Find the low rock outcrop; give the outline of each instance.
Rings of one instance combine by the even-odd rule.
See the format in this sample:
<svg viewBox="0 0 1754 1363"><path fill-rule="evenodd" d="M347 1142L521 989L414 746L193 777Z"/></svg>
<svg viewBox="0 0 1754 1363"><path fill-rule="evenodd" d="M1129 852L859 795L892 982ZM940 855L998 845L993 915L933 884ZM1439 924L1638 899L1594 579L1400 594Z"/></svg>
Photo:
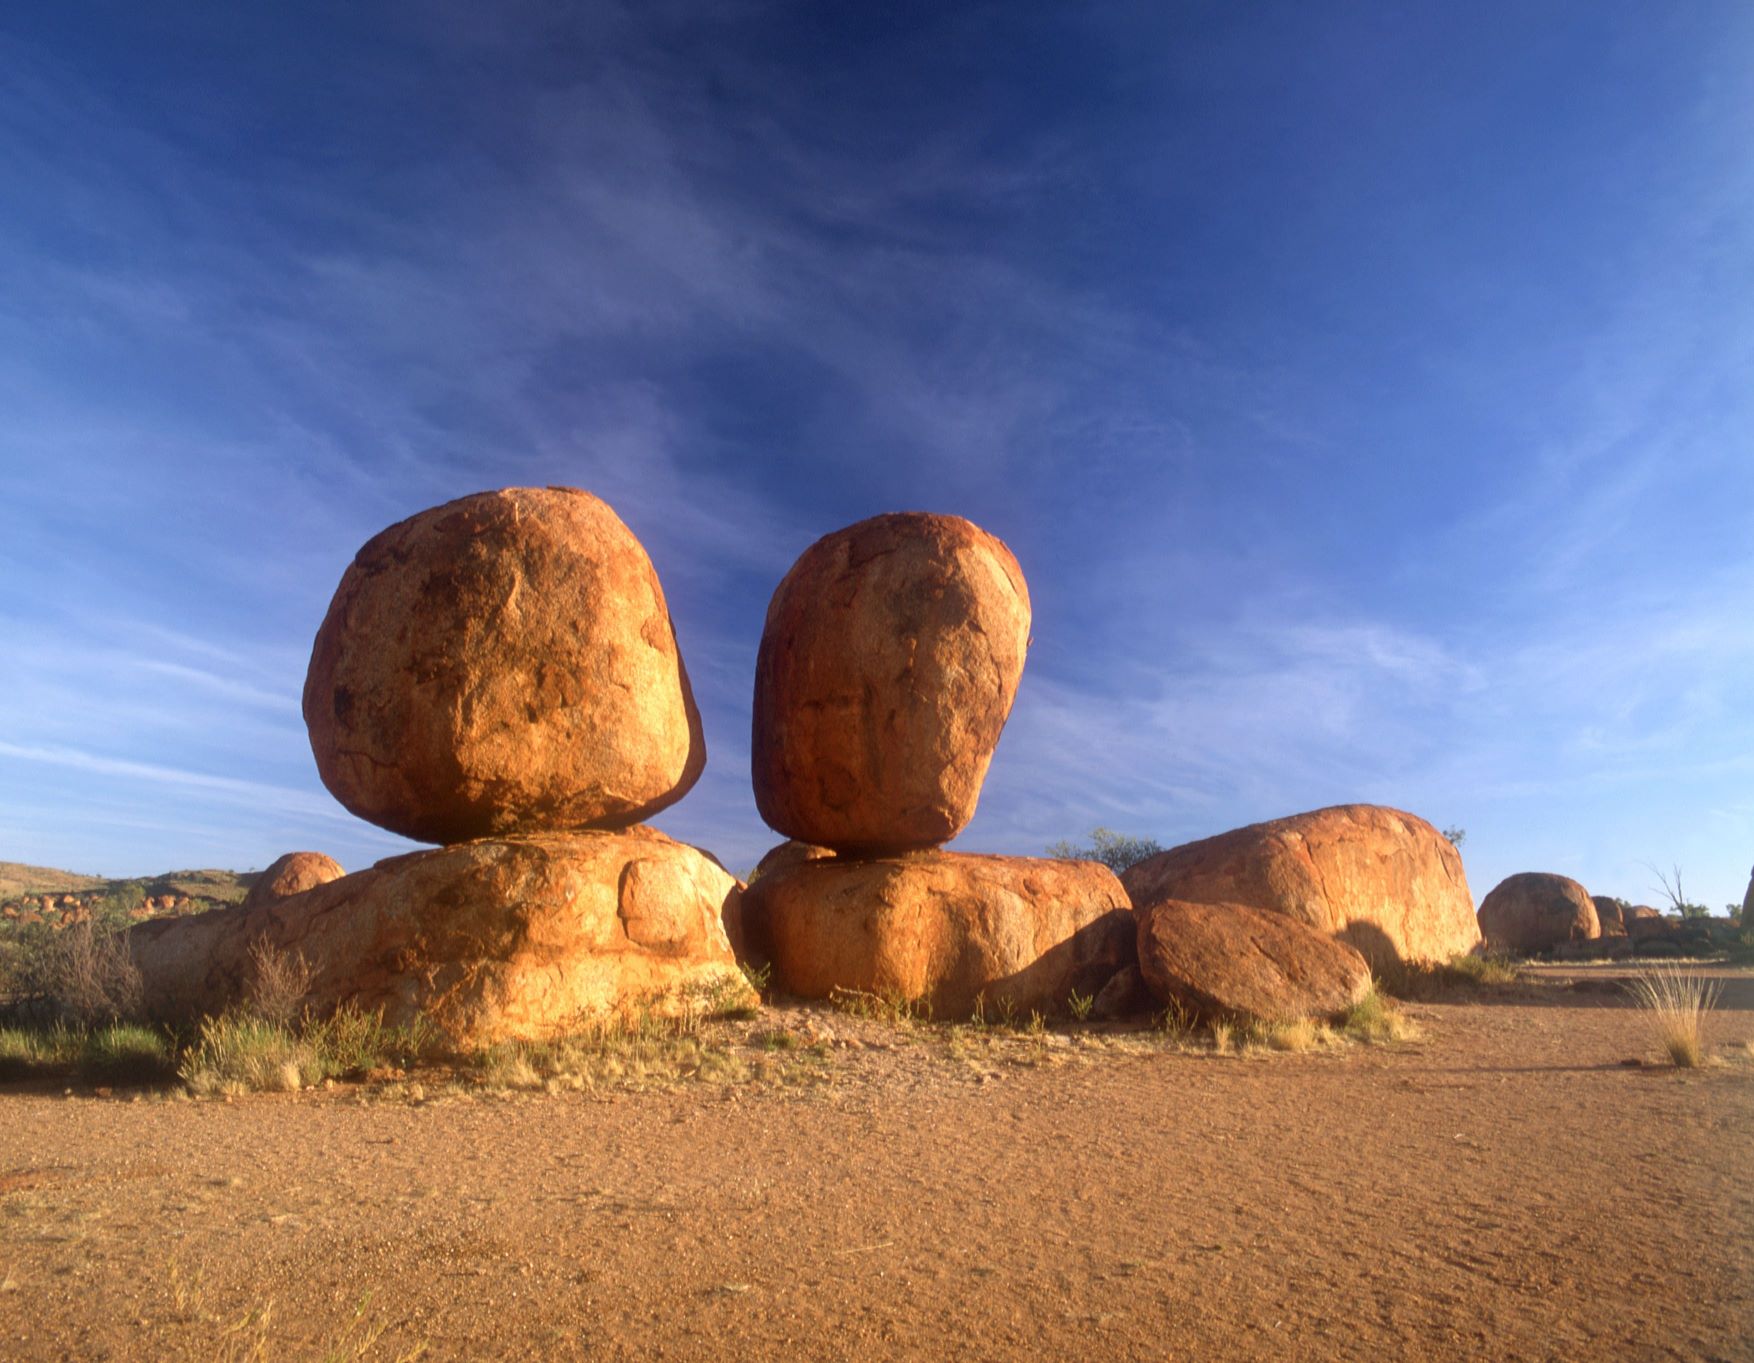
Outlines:
<svg viewBox="0 0 1754 1363"><path fill-rule="evenodd" d="M1508 877L1483 899L1477 917L1488 950L1518 953L1545 952L1562 943L1591 941L1601 935L1595 905L1586 889L1577 881L1553 873L1527 872Z"/></svg>
<svg viewBox="0 0 1754 1363"><path fill-rule="evenodd" d="M886 859L804 861L758 877L743 898L744 931L753 954L772 963L774 987L807 998L825 998L846 991L918 1004L938 1018L1038 1013L1056 1015L1066 1012L1073 992L1092 996L1133 959L1135 928L1124 890L1112 872L1098 863L921 852Z"/></svg>
<svg viewBox="0 0 1754 1363"><path fill-rule="evenodd" d="M1278 912L1350 943L1376 969L1400 963L1440 963L1474 948L1481 937L1459 852L1434 826L1412 814L1380 806L1347 804L1257 824L1161 852L1128 869L1121 877L1135 905L1149 905L1163 899L1240 904Z"/></svg>
<svg viewBox="0 0 1754 1363"><path fill-rule="evenodd" d="M127 940L142 974L148 1013L177 1019L220 1011L250 991L252 947L259 941L289 957L302 956L313 972L306 1003L321 1013L346 1002L381 1012L393 1024L425 1017L453 1050L467 1050L509 1039L544 1039L647 1007L662 1014L707 999L723 1007L755 1003L754 995L736 968L722 922L740 892L737 881L703 854L646 827L611 833L540 834L471 842L397 857L295 895L258 905L136 925Z"/></svg>
<svg viewBox="0 0 1754 1363"><path fill-rule="evenodd" d="M1370 986L1371 971L1363 956L1350 946L1287 915L1239 904L1199 903L1171 899L1159 901L1138 912L1139 968L1147 984L1159 1000L1204 1019L1221 1018L1282 1022L1335 1016L1363 998Z"/></svg>
<svg viewBox="0 0 1754 1363"><path fill-rule="evenodd" d="M275 860L253 883L242 902L243 909L255 908L341 878L345 874L341 866L325 853L302 851L288 853Z"/></svg>
<svg viewBox="0 0 1754 1363"><path fill-rule="evenodd" d="M322 782L352 813L417 841L448 843L508 833L626 827L677 801L696 781L706 758L700 723L659 580L641 544L605 503L578 489L545 488L480 493L428 510L386 529L366 544L346 571L315 639L302 704Z"/></svg>
<svg viewBox="0 0 1754 1363"><path fill-rule="evenodd" d="M937 846L956 836L969 821L1019 683L1029 639L1031 610L1023 573L1005 544L960 517L910 513L879 516L831 534L808 548L778 586L769 607L758 654L753 708L752 777L758 810L769 825L790 838L863 856Z"/></svg>

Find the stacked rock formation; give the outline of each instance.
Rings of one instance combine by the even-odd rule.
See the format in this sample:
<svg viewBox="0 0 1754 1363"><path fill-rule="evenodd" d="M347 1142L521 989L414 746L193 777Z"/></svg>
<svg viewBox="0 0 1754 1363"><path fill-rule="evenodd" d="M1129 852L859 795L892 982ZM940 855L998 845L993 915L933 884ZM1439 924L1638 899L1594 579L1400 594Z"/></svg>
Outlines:
<svg viewBox="0 0 1754 1363"><path fill-rule="evenodd" d="M258 908L340 878L345 874L340 864L321 852L299 851L285 854L273 862L253 883L242 902L243 908Z"/></svg>
<svg viewBox="0 0 1754 1363"><path fill-rule="evenodd" d="M1064 1012L1073 993L1092 994L1131 959L1133 926L1126 894L1112 872L1099 864L953 854L938 850L968 824L1018 687L1028 646L1031 611L1024 575L1005 544L962 518L908 512L875 517L824 537L806 551L775 590L760 645L754 696L752 775L757 805L767 823L798 844L771 852L744 899L741 931L745 953L772 966L777 987L808 998L853 991L909 1000L942 1017L982 1010Z"/></svg>
<svg viewBox="0 0 1754 1363"><path fill-rule="evenodd" d="M457 1047L556 1035L607 1012L676 1006L685 994L706 992L725 1002L754 1001L736 969L723 922L735 913L739 884L706 855L638 824L684 796L706 760L700 723L658 578L642 546L605 503L575 488L483 492L418 514L369 540L346 571L315 640L303 708L322 781L351 812L408 837L448 845L230 911L134 928L131 940L156 1012L213 1009L246 989L249 954L255 942L304 955L314 974L310 1004L321 1009L349 1001L384 1009L391 1022L423 1014Z"/></svg>

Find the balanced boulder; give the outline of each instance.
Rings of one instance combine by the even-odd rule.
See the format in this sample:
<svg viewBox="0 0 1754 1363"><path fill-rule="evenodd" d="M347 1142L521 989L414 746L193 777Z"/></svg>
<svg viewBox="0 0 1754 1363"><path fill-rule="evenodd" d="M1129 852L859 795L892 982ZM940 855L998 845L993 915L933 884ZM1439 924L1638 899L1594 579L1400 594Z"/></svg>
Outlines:
<svg viewBox="0 0 1754 1363"><path fill-rule="evenodd" d="M756 957L771 962L775 987L805 998L826 998L844 992L912 1003L941 1018L1066 1012L1074 993L1091 997L1134 956L1134 924L1124 891L1113 873L1099 863L925 852L867 860L808 860L762 875L748 888L743 905L746 936Z"/></svg>
<svg viewBox="0 0 1754 1363"><path fill-rule="evenodd" d="M1135 906L1147 906L1164 899L1240 904L1276 911L1350 943L1377 969L1400 963L1440 963L1476 947L1481 937L1460 856L1451 842L1426 820L1391 808L1356 804L1327 808L1242 828L1156 854L1123 872L1123 880Z"/></svg>
<svg viewBox="0 0 1754 1363"><path fill-rule="evenodd" d="M758 809L769 825L791 838L854 854L877 855L936 846L956 836L967 825L1018 687L1029 639L1031 609L1023 573L1005 544L960 517L910 513L878 516L824 537L805 552L781 582L770 603L758 654L753 713L752 776Z"/></svg>
<svg viewBox="0 0 1754 1363"><path fill-rule="evenodd" d="M303 851L283 854L255 879L242 902L243 908L255 908L341 878L344 874L343 868L327 855L316 852Z"/></svg>
<svg viewBox="0 0 1754 1363"><path fill-rule="evenodd" d="M426 511L381 532L363 547L347 570L316 636L302 707L321 779L340 802L361 817L416 840L446 843L516 832L625 827L675 802L696 782L706 757L699 719L657 575L641 544L605 503L578 489L546 488L484 492Z"/></svg>
<svg viewBox="0 0 1754 1363"><path fill-rule="evenodd" d="M734 961L722 923L740 891L736 880L704 855L647 827L617 832L530 835L465 843L397 857L291 897L262 905L146 922L129 930L127 941L142 975L147 1012L176 1019L217 1012L248 997L257 943L289 959L301 957L312 972L306 1004L321 1014L345 1003L380 1013L392 1025L426 1018L446 1045L461 1052L505 1040L554 1038L595 1022L694 1008L743 1006L756 1002Z"/></svg>
<svg viewBox="0 0 1754 1363"><path fill-rule="evenodd" d="M1202 1019L1223 1018L1277 1022L1330 1017L1358 1002L1370 988L1371 971L1364 957L1354 948L1285 914L1237 904L1193 902L1169 899L1151 904L1138 913L1139 969L1156 998Z"/></svg>
<svg viewBox="0 0 1754 1363"><path fill-rule="evenodd" d="M1478 921L1488 950L1527 953L1547 951L1560 944L1588 941L1601 936L1596 908L1586 889L1577 881L1552 873L1528 872L1509 876L1490 892L1479 906Z"/></svg>

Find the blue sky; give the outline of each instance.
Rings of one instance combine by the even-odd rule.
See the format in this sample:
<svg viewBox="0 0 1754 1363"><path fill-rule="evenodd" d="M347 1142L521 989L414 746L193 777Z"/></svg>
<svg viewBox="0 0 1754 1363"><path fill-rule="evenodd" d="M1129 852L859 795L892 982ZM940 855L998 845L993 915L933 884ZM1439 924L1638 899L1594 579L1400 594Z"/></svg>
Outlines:
<svg viewBox="0 0 1754 1363"><path fill-rule="evenodd" d="M1754 7L1603 4L626 5L22 6L0 14L0 857L118 875L192 864L258 867L290 847L325 849L353 868L408 846L344 813L318 783L297 705L312 636L351 553L379 527L486 486L571 483L607 498L647 544L665 585L708 729L707 775L658 825L748 867L769 844L748 786L749 694L763 611L775 582L813 538L879 510L962 513L1010 542L1031 581L1035 646L965 849L1029 853L1100 824L1173 843L1332 802L1383 801L1468 830L1464 854L1477 898L1508 873L1545 868L1648 902L1657 862L1713 908L1741 895L1754 853Z"/></svg>

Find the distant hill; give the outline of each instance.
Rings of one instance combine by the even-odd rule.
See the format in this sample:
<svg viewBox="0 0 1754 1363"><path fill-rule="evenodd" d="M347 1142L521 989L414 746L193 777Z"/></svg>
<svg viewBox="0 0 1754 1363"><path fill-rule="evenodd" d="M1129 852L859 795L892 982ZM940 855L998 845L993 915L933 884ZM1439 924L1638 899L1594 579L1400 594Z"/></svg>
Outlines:
<svg viewBox="0 0 1754 1363"><path fill-rule="evenodd" d="M175 870L148 877L110 879L18 863L0 862L0 929L42 922L51 926L95 919L111 923L165 915L200 912L240 902L259 873L211 869Z"/></svg>

